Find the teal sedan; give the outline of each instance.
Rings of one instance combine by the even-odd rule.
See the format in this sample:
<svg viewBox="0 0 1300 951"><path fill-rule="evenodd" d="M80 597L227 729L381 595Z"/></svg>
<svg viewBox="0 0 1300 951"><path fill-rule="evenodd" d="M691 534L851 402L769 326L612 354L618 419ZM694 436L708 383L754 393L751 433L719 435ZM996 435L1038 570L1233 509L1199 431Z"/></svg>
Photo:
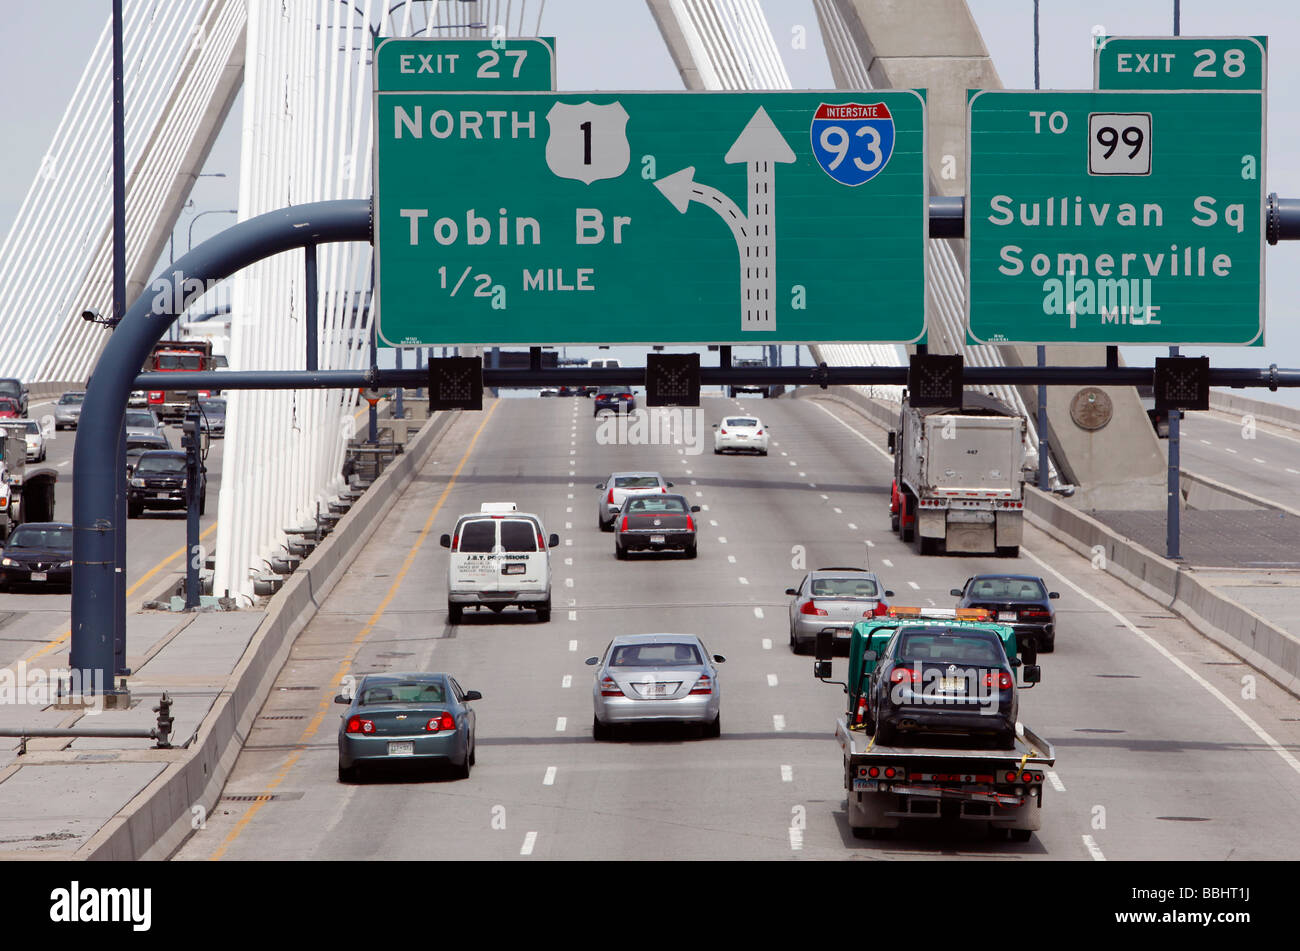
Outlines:
<svg viewBox="0 0 1300 951"><path fill-rule="evenodd" d="M419 764L449 768L454 778L467 778L475 761L475 714L469 703L482 697L478 691L464 691L452 676L442 673L367 674L362 680L354 696L336 695L335 703L349 705L341 720L338 737L339 754L338 773L340 782L358 782L363 768L381 765Z"/></svg>

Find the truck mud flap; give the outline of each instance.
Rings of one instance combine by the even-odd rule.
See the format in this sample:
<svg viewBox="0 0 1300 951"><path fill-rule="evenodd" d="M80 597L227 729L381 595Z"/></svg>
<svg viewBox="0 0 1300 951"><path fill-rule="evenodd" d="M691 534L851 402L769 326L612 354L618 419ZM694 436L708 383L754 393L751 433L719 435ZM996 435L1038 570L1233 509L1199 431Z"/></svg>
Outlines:
<svg viewBox="0 0 1300 951"><path fill-rule="evenodd" d="M955 522L950 521L947 526L946 549L949 553L993 553L996 547L995 528L993 523Z"/></svg>

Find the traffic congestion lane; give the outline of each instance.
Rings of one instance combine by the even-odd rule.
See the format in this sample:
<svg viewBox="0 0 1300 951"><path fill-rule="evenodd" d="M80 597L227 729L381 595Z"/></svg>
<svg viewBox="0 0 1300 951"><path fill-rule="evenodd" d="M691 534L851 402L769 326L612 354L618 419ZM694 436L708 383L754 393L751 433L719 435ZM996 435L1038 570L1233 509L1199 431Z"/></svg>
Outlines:
<svg viewBox="0 0 1300 951"><path fill-rule="evenodd" d="M845 856L862 851L924 857L953 851L944 837L924 834L884 844L853 841L843 821L842 765L829 729L844 700L839 690L812 680L810 659L788 655L782 595L791 572L789 549L799 537L834 538L845 529L838 497L821 501L819 486L861 483L870 449L824 412L806 404L762 403L764 414L788 414L777 439L819 459L818 485L794 490L768 458L692 456L681 446L600 445L585 401L511 401L485 429L482 446L450 493L438 528L482 501L513 499L523 508L557 512L573 529L547 515L547 528L562 535L554 569L557 594L573 579L572 607L556 598L552 623L476 621L445 627L445 552L427 545L413 557L412 592L401 586L371 636L386 632L382 642L364 641L355 668L399 669L420 644L469 689L479 689L479 764L467 783L429 783L394 780L343 788L334 781L336 720L298 744L266 742L245 750L229 789L253 795L270 787L304 793L302 800L269 803L224 847L223 858L269 855L360 856L716 857ZM1153 854L1188 855L1206 846L1206 825L1147 817L1145 802L1169 802L1160 815L1181 815L1194 806L1176 792L1186 777L1148 749L1152 742L1191 747L1197 758L1229 765L1237 777L1268 774L1235 725L1211 710L1194 743L1187 743L1188 707L1203 714L1201 698L1151 658L1137 656L1128 671L1159 686L1153 695L1090 674L1114 670L1116 649L1140 655L1140 648L1106 639L1067 641L1066 630L1102 627L1086 611L1064 623L1057 654L1044 656L1045 684L1026 693L1023 720L1077 749L1057 766L1064 792L1048 789L1043 831L1028 845L995 844L968 834L958 843L968 854L1090 858L1087 835L1125 858L1127 844L1107 842L1092 807L1110 803L1111 824L1137 823L1131 837L1162 842ZM669 734L599 745L590 739L591 674L581 658L601 651L612 633L686 627L726 657L721 740L697 740ZM611 537L591 527L593 483L616 468L658 468L702 505L699 559L615 562ZM926 578L924 592L945 593L980 559L921 559L887 536L878 542L903 579ZM1278 773L1274 799L1260 802L1209 776L1208 789L1227 808L1258 818L1291 794L1294 784ZM240 819L215 816L181 854L191 858L214 854ZM379 596L375 591L339 589L355 619ZM785 547L780 562L745 533L755 524ZM1257 835L1239 842L1245 853L1272 849L1274 837ZM334 647L348 639L348 619L334 616ZM1099 695L1110 704L1117 726L1092 711ZM787 503L783 495L806 492L823 505ZM283 677L272 699L302 695ZM1098 728L1131 730L1130 737L1073 732ZM362 558L394 563L398 553L367 552ZM1105 593L1112 604L1135 596L1119 588ZM830 555L850 554L861 542L851 538ZM1163 707L1153 719L1146 703L1154 694ZM771 480L773 488L734 488L738 484ZM520 444L532 447L526 465L518 464ZM324 641L300 649L332 654ZM1015 563L985 558L997 571ZM1197 827L1196 838L1169 829ZM285 769L287 747L299 758ZM950 577L929 578L941 564ZM420 488L432 492L443 476ZM296 660L285 671L303 674Z"/></svg>
<svg viewBox="0 0 1300 951"><path fill-rule="evenodd" d="M28 589L0 593L0 664L7 665L38 652L48 653L47 645L67 635L72 597L64 590ZM133 594L150 595L152 585L169 575L181 576L185 543L185 516L182 510L148 510L141 518L128 520L126 585ZM63 430L47 436L47 459L29 467L54 469L58 474L56 486L55 521L72 521L73 464L76 430ZM208 510L199 520L204 545L210 550L212 546L218 494L220 490L224 439L211 439L208 460ZM40 419L53 413L53 402L30 405L29 418ZM167 437L174 447L180 446L179 426L167 426Z"/></svg>
<svg viewBox="0 0 1300 951"><path fill-rule="evenodd" d="M1197 412L1184 415L1180 427L1180 463L1185 470L1217 480L1286 506L1296 508L1300 489L1300 434L1264 423L1251 423L1242 418L1214 412Z"/></svg>

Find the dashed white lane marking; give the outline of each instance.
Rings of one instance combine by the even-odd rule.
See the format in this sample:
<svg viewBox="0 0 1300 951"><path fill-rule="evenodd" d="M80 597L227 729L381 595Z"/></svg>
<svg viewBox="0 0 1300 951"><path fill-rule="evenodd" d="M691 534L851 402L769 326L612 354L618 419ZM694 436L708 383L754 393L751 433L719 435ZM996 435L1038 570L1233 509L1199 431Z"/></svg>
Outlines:
<svg viewBox="0 0 1300 951"><path fill-rule="evenodd" d="M785 719L783 715L775 714L773 717L773 726L775 731L783 731L785 728Z"/></svg>
<svg viewBox="0 0 1300 951"><path fill-rule="evenodd" d="M908 583L911 588L915 590L919 590L919 585L914 582L909 580Z"/></svg>
<svg viewBox="0 0 1300 951"><path fill-rule="evenodd" d="M571 449L570 451L570 455L576 455L576 449Z"/></svg>
<svg viewBox="0 0 1300 951"><path fill-rule="evenodd" d="M927 602L928 602L929 606L935 606L936 602L932 599L930 598L926 598Z"/></svg>
<svg viewBox="0 0 1300 951"><path fill-rule="evenodd" d="M702 497L703 494L702 491L697 490L695 494L696 494L697 497Z"/></svg>
<svg viewBox="0 0 1300 951"><path fill-rule="evenodd" d="M774 687L778 686L778 678L776 674L769 674L765 676L769 687Z"/></svg>
<svg viewBox="0 0 1300 951"><path fill-rule="evenodd" d="M566 566L572 566L573 562L572 557L566 557L564 560Z"/></svg>
<svg viewBox="0 0 1300 951"><path fill-rule="evenodd" d="M748 579L742 576L738 578L738 582L743 585L749 585Z"/></svg>
<svg viewBox="0 0 1300 951"><path fill-rule="evenodd" d="M783 456L788 456L788 453L784 451L782 451L781 454Z"/></svg>
<svg viewBox="0 0 1300 951"><path fill-rule="evenodd" d="M887 567L893 568L894 566L892 561L888 559L882 559L882 563Z"/></svg>
<svg viewBox="0 0 1300 951"><path fill-rule="evenodd" d="M689 469L686 469L685 471L687 475L691 475L693 474L693 470Z"/></svg>
<svg viewBox="0 0 1300 951"><path fill-rule="evenodd" d="M1231 700L1207 680L1146 633L1138 628L1121 613L1082 588L1055 568L1022 547L1022 552L1042 567L1049 571L1078 593L1111 615L1133 633L1162 655L1218 700L1298 774L1300 774L1300 761Z"/></svg>
<svg viewBox="0 0 1300 951"><path fill-rule="evenodd" d="M700 509L701 507L701 511L709 511L709 505L705 504L701 504Z"/></svg>
<svg viewBox="0 0 1300 951"><path fill-rule="evenodd" d="M764 650L772 650L772 640L769 638L763 638L761 642L762 648Z"/></svg>
<svg viewBox="0 0 1300 951"><path fill-rule="evenodd" d="M576 470L569 470L568 475L571 476L575 476L576 474Z"/></svg>
<svg viewBox="0 0 1300 951"><path fill-rule="evenodd" d="M1225 448L1225 451L1231 454L1237 454L1237 451L1233 449L1229 448Z"/></svg>
<svg viewBox="0 0 1300 951"><path fill-rule="evenodd" d="M808 482L808 486L812 488L816 488L817 487L816 483L812 482ZM805 475L802 473L800 473L800 477L801 476Z"/></svg>
<svg viewBox="0 0 1300 951"><path fill-rule="evenodd" d="M564 543L566 546L570 546L574 543L572 539L565 539Z"/></svg>
<svg viewBox="0 0 1300 951"><path fill-rule="evenodd" d="M1266 464L1266 461L1264 459L1257 457L1252 457L1253 461L1260 464Z"/></svg>
<svg viewBox="0 0 1300 951"><path fill-rule="evenodd" d="M567 530L571 530L572 528L572 523L567 521L565 523L565 529Z"/></svg>
<svg viewBox="0 0 1300 951"><path fill-rule="evenodd" d="M710 519L710 526L712 527L716 527L718 526L718 522L716 520Z"/></svg>
<svg viewBox="0 0 1300 951"><path fill-rule="evenodd" d="M728 555L728 562L732 564L736 563L736 557L732 555Z"/></svg>
<svg viewBox="0 0 1300 951"><path fill-rule="evenodd" d="M1206 445L1212 445L1211 441L1207 439L1201 439L1200 442Z"/></svg>
<svg viewBox="0 0 1300 951"><path fill-rule="evenodd" d="M575 483L571 482L570 481L567 485L568 488L573 488ZM570 495L570 499L574 496Z"/></svg>
<svg viewBox="0 0 1300 951"><path fill-rule="evenodd" d="M563 676L561 685L563 689L567 689L571 687L572 683L572 675L567 675L567 674Z"/></svg>
<svg viewBox="0 0 1300 951"><path fill-rule="evenodd" d="M690 481L691 486L692 485L697 485L699 481L692 479Z"/></svg>
<svg viewBox="0 0 1300 951"><path fill-rule="evenodd" d="M836 506L833 510L835 514L842 514L842 509L837 507Z"/></svg>
<svg viewBox="0 0 1300 951"><path fill-rule="evenodd" d="M762 607L756 607L753 609L755 616L759 619L763 619L764 615Z"/></svg>
<svg viewBox="0 0 1300 951"><path fill-rule="evenodd" d="M870 548L875 547L874 542L867 538L865 541L866 546Z"/></svg>
<svg viewBox="0 0 1300 951"><path fill-rule="evenodd" d="M806 478L806 473L802 471L798 471L798 477L802 478Z"/></svg>
<svg viewBox="0 0 1300 951"><path fill-rule="evenodd" d="M576 652L578 648L578 641L575 639L569 641L568 646L568 650L571 652Z"/></svg>
<svg viewBox="0 0 1300 951"><path fill-rule="evenodd" d="M1058 775L1053 770L1046 770L1046 776L1051 784L1057 792L1065 792L1066 790L1065 784L1061 781Z"/></svg>
<svg viewBox="0 0 1300 951"><path fill-rule="evenodd" d="M718 536L717 541L722 544L727 544L727 539L723 536Z"/></svg>
<svg viewBox="0 0 1300 951"><path fill-rule="evenodd" d="M568 612L568 619L571 621L577 621L577 612L572 610Z"/></svg>
<svg viewBox="0 0 1300 951"><path fill-rule="evenodd" d="M56 463L56 467L64 467L70 464L71 460L64 460Z"/></svg>
<svg viewBox="0 0 1300 951"><path fill-rule="evenodd" d="M554 785L557 769L555 766L549 766L546 770L542 781L543 785Z"/></svg>
<svg viewBox="0 0 1300 951"><path fill-rule="evenodd" d="M567 495L567 499L571 500L575 498L573 493L568 493Z"/></svg>
<svg viewBox="0 0 1300 951"><path fill-rule="evenodd" d="M792 826L789 830L789 836L790 846L792 850L797 851L802 850L803 844L803 830Z"/></svg>
<svg viewBox="0 0 1300 951"><path fill-rule="evenodd" d="M828 500L829 496L826 494L820 494L820 498L824 500Z"/></svg>
<svg viewBox="0 0 1300 951"><path fill-rule="evenodd" d="M793 778L793 771L791 766L783 764L780 767L781 778L783 782L792 782Z"/></svg>
<svg viewBox="0 0 1300 951"><path fill-rule="evenodd" d="M1296 469L1287 467L1285 471L1291 474L1300 474Z"/></svg>
<svg viewBox="0 0 1300 951"><path fill-rule="evenodd" d="M558 732L563 732L566 730L567 722L567 718L562 716L561 717L557 717L555 729Z"/></svg>
<svg viewBox="0 0 1300 951"><path fill-rule="evenodd" d="M573 510L573 506L566 506L566 514L571 514ZM566 525L568 524L567 522Z"/></svg>
<svg viewBox="0 0 1300 951"><path fill-rule="evenodd" d="M571 578L565 578L565 586L570 588L574 587L574 579L570 577Z"/></svg>
<svg viewBox="0 0 1300 951"><path fill-rule="evenodd" d="M1082 839L1085 846L1088 850L1092 858L1097 861L1104 861L1106 860L1104 855L1091 835L1083 835Z"/></svg>
<svg viewBox="0 0 1300 951"><path fill-rule="evenodd" d="M854 523L848 523L848 528L852 531L858 530L858 526Z"/></svg>
<svg viewBox="0 0 1300 951"><path fill-rule="evenodd" d="M520 855L531 855L533 851L537 837L537 831L528 831L525 836L520 851Z"/></svg>
<svg viewBox="0 0 1300 951"><path fill-rule="evenodd" d="M789 461L789 465L793 467L797 465L797 462L793 460Z"/></svg>

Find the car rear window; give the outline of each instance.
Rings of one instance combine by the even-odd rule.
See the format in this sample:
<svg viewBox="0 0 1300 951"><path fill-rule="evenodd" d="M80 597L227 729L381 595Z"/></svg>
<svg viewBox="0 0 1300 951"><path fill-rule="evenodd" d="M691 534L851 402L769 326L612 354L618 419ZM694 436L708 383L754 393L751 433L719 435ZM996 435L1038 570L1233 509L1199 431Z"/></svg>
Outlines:
<svg viewBox="0 0 1300 951"><path fill-rule="evenodd" d="M465 522L461 529L458 551L478 553L492 551L496 542L496 523L490 519L479 519Z"/></svg>
<svg viewBox="0 0 1300 951"><path fill-rule="evenodd" d="M698 651L693 644L686 643L627 644L615 648L609 666L622 667L647 667L700 665L701 661Z"/></svg>
<svg viewBox="0 0 1300 951"><path fill-rule="evenodd" d="M655 476L621 476L615 478L615 488L659 488L659 479Z"/></svg>
<svg viewBox="0 0 1300 951"><path fill-rule="evenodd" d="M952 664L976 666L1000 666L1004 658L1000 644L990 637L973 634L967 635L938 635L925 633L911 634L903 632L898 654L899 658L905 662L922 661L934 661Z"/></svg>
<svg viewBox="0 0 1300 951"><path fill-rule="evenodd" d="M687 511L686 507L682 499L678 498L661 496L651 496L647 497L637 497L630 500L628 504L629 513L644 514L662 513L681 514Z"/></svg>
<svg viewBox="0 0 1300 951"><path fill-rule="evenodd" d="M972 584L970 597L999 600L1043 600L1046 596L1042 585L1037 579L979 579Z"/></svg>
<svg viewBox="0 0 1300 951"><path fill-rule="evenodd" d="M537 539L538 534L536 526L531 521L518 519L514 520L502 520L501 525L501 543L506 552L534 552L538 550Z"/></svg>
<svg viewBox="0 0 1300 951"><path fill-rule="evenodd" d="M812 596L817 597L868 598L878 598L878 589L876 583L870 579L860 578L819 578L813 580L810 587Z"/></svg>
<svg viewBox="0 0 1300 951"><path fill-rule="evenodd" d="M59 404L66 405L81 404L84 400L84 393L65 393L60 397Z"/></svg>
<svg viewBox="0 0 1300 951"><path fill-rule="evenodd" d="M362 705L381 703L446 703L445 689L441 683L406 682L386 684L366 687L362 692L360 700Z"/></svg>
<svg viewBox="0 0 1300 951"><path fill-rule="evenodd" d="M725 425L736 427L754 427L758 425L758 420L753 418L731 418L725 421Z"/></svg>

